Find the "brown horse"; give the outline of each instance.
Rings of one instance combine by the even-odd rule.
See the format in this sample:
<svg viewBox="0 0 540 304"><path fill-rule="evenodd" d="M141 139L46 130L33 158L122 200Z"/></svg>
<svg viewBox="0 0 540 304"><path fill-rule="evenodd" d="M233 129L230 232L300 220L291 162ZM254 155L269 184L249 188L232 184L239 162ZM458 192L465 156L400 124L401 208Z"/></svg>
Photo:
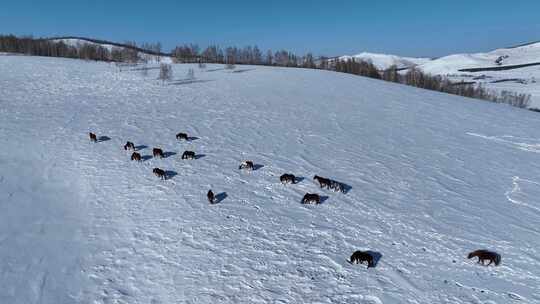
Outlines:
<svg viewBox="0 0 540 304"><path fill-rule="evenodd" d="M154 174L158 177L164 180L166 179L166 172L163 170L158 168L154 168L153 171Z"/></svg>
<svg viewBox="0 0 540 304"><path fill-rule="evenodd" d="M330 179L322 177L316 175L312 178L315 180L319 183L320 188L325 188L330 189L332 185L332 181Z"/></svg>
<svg viewBox="0 0 540 304"><path fill-rule="evenodd" d="M303 198L301 202L303 204L309 204L313 203L316 204L320 204L321 200L320 196L318 194L314 194L306 193Z"/></svg>
<svg viewBox="0 0 540 304"><path fill-rule="evenodd" d="M207 194L207 198L210 204L214 204L215 200L215 196L213 192L211 191L213 190L209 190Z"/></svg>
<svg viewBox="0 0 540 304"><path fill-rule="evenodd" d="M89 135L91 141L93 142L97 142L97 138L96 134L90 132Z"/></svg>
<svg viewBox="0 0 540 304"><path fill-rule="evenodd" d="M252 161L244 161L244 163L243 161L239 167L239 169L253 170L254 169L254 165Z"/></svg>
<svg viewBox="0 0 540 304"><path fill-rule="evenodd" d="M181 159L195 159L195 152L191 151L186 151L182 154Z"/></svg>
<svg viewBox="0 0 540 304"><path fill-rule="evenodd" d="M137 152L133 152L131 156L131 160L133 161L134 160L140 162L142 161L142 159L141 155Z"/></svg>
<svg viewBox="0 0 540 304"><path fill-rule="evenodd" d="M374 267L374 259L372 255L368 252L362 251L355 251L351 256L349 261L348 262L352 264L362 264L367 261L367 268Z"/></svg>
<svg viewBox="0 0 540 304"><path fill-rule="evenodd" d="M184 140L188 141L189 139L188 135L185 133L179 133L176 135L176 139L179 140Z"/></svg>
<svg viewBox="0 0 540 304"><path fill-rule="evenodd" d="M153 157L158 157L162 158L164 157L163 150L159 148L153 148Z"/></svg>
<svg viewBox="0 0 540 304"><path fill-rule="evenodd" d="M501 257L498 253L486 250L477 250L468 254L468 259L470 259L474 257L478 257L478 263L482 264L483 265L488 266L492 264L493 262L497 266L499 265L501 261ZM489 263L486 265L483 262L489 259Z"/></svg>
<svg viewBox="0 0 540 304"><path fill-rule="evenodd" d="M132 142L128 141L127 142L124 146L124 149L127 150L131 150L135 151L136 149L135 150L135 146Z"/></svg>
<svg viewBox="0 0 540 304"><path fill-rule="evenodd" d="M284 174L280 176L280 180L282 184L290 183L295 184L296 182L296 177L292 174Z"/></svg>

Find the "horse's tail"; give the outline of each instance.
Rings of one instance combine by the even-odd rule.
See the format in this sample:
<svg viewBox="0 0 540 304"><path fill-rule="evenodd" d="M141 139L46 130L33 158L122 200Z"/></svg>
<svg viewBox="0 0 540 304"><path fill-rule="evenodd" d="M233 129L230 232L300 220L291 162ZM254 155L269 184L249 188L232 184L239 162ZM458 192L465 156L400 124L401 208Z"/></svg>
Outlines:
<svg viewBox="0 0 540 304"><path fill-rule="evenodd" d="M494 261L496 266L497 266L499 265L501 261L501 257L500 254L496 254L495 260Z"/></svg>

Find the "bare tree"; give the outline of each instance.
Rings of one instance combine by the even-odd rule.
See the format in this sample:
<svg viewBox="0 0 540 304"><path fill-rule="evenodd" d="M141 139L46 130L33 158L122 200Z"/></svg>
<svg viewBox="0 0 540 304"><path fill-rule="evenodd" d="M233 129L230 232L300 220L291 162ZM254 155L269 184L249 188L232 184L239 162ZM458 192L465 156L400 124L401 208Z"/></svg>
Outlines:
<svg viewBox="0 0 540 304"><path fill-rule="evenodd" d="M396 65L392 65L383 71L382 79L387 81L394 82L399 82L399 76L398 69Z"/></svg>

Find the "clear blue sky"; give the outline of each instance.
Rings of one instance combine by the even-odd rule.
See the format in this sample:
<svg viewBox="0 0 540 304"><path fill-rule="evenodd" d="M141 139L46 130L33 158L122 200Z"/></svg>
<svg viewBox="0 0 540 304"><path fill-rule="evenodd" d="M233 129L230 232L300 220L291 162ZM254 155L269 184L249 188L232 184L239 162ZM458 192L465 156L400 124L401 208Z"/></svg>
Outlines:
<svg viewBox="0 0 540 304"><path fill-rule="evenodd" d="M285 48L301 54L309 50L318 55L332 55L353 54L363 51L392 53L398 55L435 57L452 53L483 51L540 39L540 0L466 0L366 1L358 0L314 1L277 0L259 1L232 0L228 1L196 0L189 1L89 0L3 0L0 6L0 33L7 34L43 36L76 35L119 41L153 42L160 41L167 50L180 43L197 43L202 47L212 44L242 46L255 43L264 50Z"/></svg>

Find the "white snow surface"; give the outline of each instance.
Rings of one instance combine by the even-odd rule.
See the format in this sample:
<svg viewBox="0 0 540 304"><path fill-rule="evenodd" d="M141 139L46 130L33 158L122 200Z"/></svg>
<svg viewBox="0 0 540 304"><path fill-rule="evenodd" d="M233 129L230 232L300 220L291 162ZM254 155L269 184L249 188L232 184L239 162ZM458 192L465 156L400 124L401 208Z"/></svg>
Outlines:
<svg viewBox="0 0 540 304"><path fill-rule="evenodd" d="M145 76L136 69L120 71L111 64L67 59L0 55L0 303L396 303L540 303L540 123L538 113L340 73L315 70L239 66L232 72L214 64L201 71L194 65L174 65L175 80L167 84L157 81L157 68ZM122 145L130 139L146 157L154 146L176 154L163 159L149 158L141 163L131 162ZM465 258L469 252L484 247L502 254L500 267L483 267ZM375 268L349 264L346 260L356 250L370 250L383 255ZM332 178L352 186L346 195L321 189L311 179L316 174ZM307 191L329 197L321 204L304 206L299 201ZM205 195L209 188L228 196L218 204L209 205ZM281 185L279 176L287 172L305 178L295 185ZM263 166L253 172L241 172L236 168L245 158ZM151 173L156 166L177 174L162 182ZM189 161L179 159L183 150L192 150L205 157ZM199 138L190 142L176 142L175 134L182 131ZM87 137L89 130L111 139L92 144ZM189 68L195 68L196 80L183 80Z"/></svg>

